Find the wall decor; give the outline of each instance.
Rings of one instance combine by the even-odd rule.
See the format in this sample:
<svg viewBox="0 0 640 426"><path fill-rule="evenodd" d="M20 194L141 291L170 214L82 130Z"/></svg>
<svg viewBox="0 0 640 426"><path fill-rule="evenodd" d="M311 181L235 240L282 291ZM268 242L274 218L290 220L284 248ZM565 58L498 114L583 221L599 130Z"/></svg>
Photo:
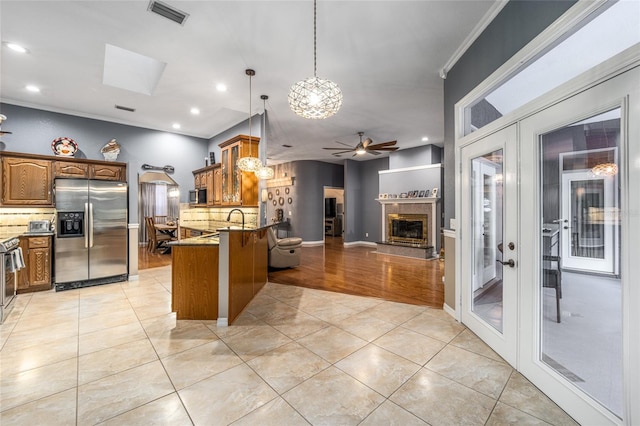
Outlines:
<svg viewBox="0 0 640 426"><path fill-rule="evenodd" d="M101 152L103 155L105 160L110 161L115 161L120 152L120 146L115 139L111 139L110 141L101 148Z"/></svg>
<svg viewBox="0 0 640 426"><path fill-rule="evenodd" d="M277 188L275 192L276 196L279 196L280 194L280 190L278 189Z"/></svg>
<svg viewBox="0 0 640 426"><path fill-rule="evenodd" d="M431 197L435 198L436 197L437 197L438 192L438 188L433 188L432 190Z"/></svg>
<svg viewBox="0 0 640 426"><path fill-rule="evenodd" d="M288 188L285 188L285 193L288 194L290 193L290 188L286 187Z"/></svg>
<svg viewBox="0 0 640 426"><path fill-rule="evenodd" d="M288 204L292 204L292 198L290 197L288 197Z"/></svg>
<svg viewBox="0 0 640 426"><path fill-rule="evenodd" d="M420 190L418 197L421 198L425 197L425 190Z"/></svg>
<svg viewBox="0 0 640 426"><path fill-rule="evenodd" d="M70 157L74 155L78 150L78 145L74 140L67 137L60 137L53 140L51 147L56 156L65 156Z"/></svg>
<svg viewBox="0 0 640 426"><path fill-rule="evenodd" d="M277 204L277 200L274 199L272 202L275 207Z"/></svg>
<svg viewBox="0 0 640 426"><path fill-rule="evenodd" d="M401 193L400 196L400 198L407 198L407 193Z"/></svg>
<svg viewBox="0 0 640 426"><path fill-rule="evenodd" d="M274 193L270 192L268 194L268 199L271 200L273 199L273 194Z"/></svg>
<svg viewBox="0 0 640 426"><path fill-rule="evenodd" d="M427 189L426 191L425 189L425 197L431 197L431 190Z"/></svg>
<svg viewBox="0 0 640 426"><path fill-rule="evenodd" d="M284 205L284 199L283 197L279 197L278 203L280 204L278 205L282 205L280 206Z"/></svg>

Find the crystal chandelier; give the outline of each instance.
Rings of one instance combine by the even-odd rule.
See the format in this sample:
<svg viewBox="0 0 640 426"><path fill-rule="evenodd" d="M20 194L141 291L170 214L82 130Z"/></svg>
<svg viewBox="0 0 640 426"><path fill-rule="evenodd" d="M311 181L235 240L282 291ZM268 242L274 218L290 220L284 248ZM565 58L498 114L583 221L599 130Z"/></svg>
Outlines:
<svg viewBox="0 0 640 426"><path fill-rule="evenodd" d="M244 172L254 172L260 168L262 164L259 158L253 157L250 155L246 157L242 157L238 159L236 164L239 169ZM251 120L252 116L251 101L252 88L251 84L252 78L255 74L255 71L252 69L246 69L245 72L249 77L249 144L251 144L251 135L252 127Z"/></svg>
<svg viewBox="0 0 640 426"><path fill-rule="evenodd" d="M298 82L291 87L288 97L288 101L291 109L298 115L304 118L315 119L325 119L337 113L341 106L343 97L340 89L337 84L329 80L322 79L317 77L316 30L316 6L317 0L314 0L314 76Z"/></svg>
<svg viewBox="0 0 640 426"><path fill-rule="evenodd" d="M260 168L254 172L256 176L260 179L264 180L271 179L274 177L274 171L271 167L265 166L260 166Z"/></svg>
<svg viewBox="0 0 640 426"><path fill-rule="evenodd" d="M618 172L618 166L614 163L602 163L595 166L591 169L592 173L597 176L615 176Z"/></svg>

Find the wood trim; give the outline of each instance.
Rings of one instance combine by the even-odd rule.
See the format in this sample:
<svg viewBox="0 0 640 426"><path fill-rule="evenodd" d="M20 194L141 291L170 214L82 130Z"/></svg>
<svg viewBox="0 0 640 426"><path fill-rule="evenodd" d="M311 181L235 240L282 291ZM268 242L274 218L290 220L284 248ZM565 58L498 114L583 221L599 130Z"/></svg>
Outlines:
<svg viewBox="0 0 640 426"><path fill-rule="evenodd" d="M49 156L45 155L33 154L21 152L17 152L1 151L0 156L5 156L25 158L47 160L51 161L55 161L60 160L60 161L80 163L95 164L109 165L116 166L122 166L126 167L127 163L121 162L106 161L100 160L84 159L71 157Z"/></svg>
<svg viewBox="0 0 640 426"><path fill-rule="evenodd" d="M240 134L228 140L223 142L218 145L220 148L224 148L237 142L242 141L245 143L257 144L261 141L259 137ZM250 141L248 140L251 139Z"/></svg>

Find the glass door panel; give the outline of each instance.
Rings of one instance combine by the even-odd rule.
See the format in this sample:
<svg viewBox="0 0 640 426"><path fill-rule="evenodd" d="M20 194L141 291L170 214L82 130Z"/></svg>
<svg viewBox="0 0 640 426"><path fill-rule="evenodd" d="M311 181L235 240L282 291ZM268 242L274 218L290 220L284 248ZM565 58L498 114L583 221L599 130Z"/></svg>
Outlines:
<svg viewBox="0 0 640 426"><path fill-rule="evenodd" d="M570 383L588 394L618 416L622 417L622 292L620 276L615 274L620 264L619 182L617 152L620 136L620 108L552 131L540 136L540 159L539 168L542 186L540 221L542 228L539 257L540 270L539 275L541 341L539 359Z"/></svg>
<svg viewBox="0 0 640 426"><path fill-rule="evenodd" d="M502 310L503 302L502 264L496 262L502 253L503 203L502 194L503 150L500 149L471 160L473 175L472 183L473 236L473 254L474 262L472 311L497 330L502 333L503 325L503 314Z"/></svg>
<svg viewBox="0 0 640 426"><path fill-rule="evenodd" d="M500 355L512 365L516 364L517 298L518 274L517 270L518 242L517 224L518 220L517 189L516 126L510 126L460 148L462 189L460 201L461 235L464 242L461 254L462 275L461 282L461 321L488 344Z"/></svg>

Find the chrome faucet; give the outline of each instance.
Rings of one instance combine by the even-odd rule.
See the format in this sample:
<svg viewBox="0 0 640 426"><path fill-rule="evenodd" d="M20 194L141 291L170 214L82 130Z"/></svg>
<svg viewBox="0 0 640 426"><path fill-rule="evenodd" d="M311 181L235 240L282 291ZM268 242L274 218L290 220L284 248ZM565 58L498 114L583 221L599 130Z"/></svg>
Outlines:
<svg viewBox="0 0 640 426"><path fill-rule="evenodd" d="M231 214L236 211L240 212L242 216L242 229L244 229L245 223L245 218L244 213L241 209L237 208L233 208L229 213L226 220L229 222L231 218Z"/></svg>

